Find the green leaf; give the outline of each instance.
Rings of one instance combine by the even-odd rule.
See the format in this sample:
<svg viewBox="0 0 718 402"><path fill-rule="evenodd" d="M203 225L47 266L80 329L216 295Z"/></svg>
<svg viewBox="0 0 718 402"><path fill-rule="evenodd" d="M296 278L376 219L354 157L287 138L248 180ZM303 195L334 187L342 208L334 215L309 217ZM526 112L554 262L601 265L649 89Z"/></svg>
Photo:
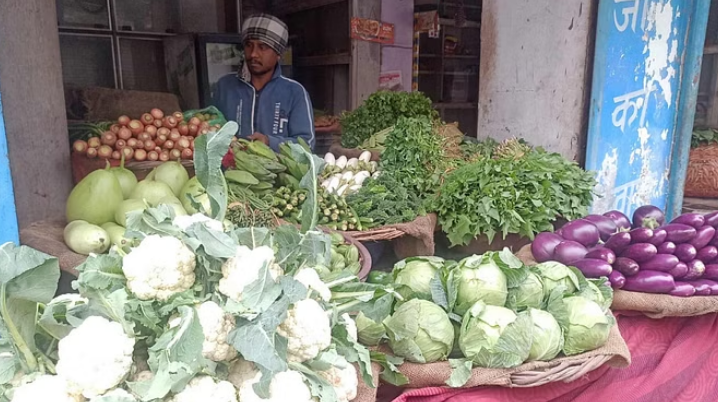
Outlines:
<svg viewBox="0 0 718 402"><path fill-rule="evenodd" d="M177 362L189 365L197 361L203 361L202 350L204 336L198 315L194 308L186 306L179 306L178 311L180 317L179 322L176 326L172 327L159 338L154 345L149 348L150 357L149 362L151 367L158 367L162 359L165 358L170 362Z"/></svg>
<svg viewBox="0 0 718 402"><path fill-rule="evenodd" d="M366 347L351 339L345 325L335 325L332 329L332 336L339 354L345 358L349 363L358 363L362 377L366 384L373 388L373 381L371 363L371 356L369 351Z"/></svg>
<svg viewBox="0 0 718 402"><path fill-rule="evenodd" d="M269 331L257 320L251 321L239 319L237 328L231 332L228 338L228 342L238 350L238 351L246 360L251 361L272 373L282 372L287 369L286 359L284 359L280 356L275 347L275 336L276 326L274 331Z"/></svg>
<svg viewBox="0 0 718 402"><path fill-rule="evenodd" d="M449 359L449 362L452 368L452 372L450 378L446 382L447 385L451 387L461 387L466 384L470 377L472 372L473 362L469 359Z"/></svg>
<svg viewBox="0 0 718 402"><path fill-rule="evenodd" d="M139 211L132 211L127 214L127 223L125 237L129 239L142 239L146 236L156 234L156 235L177 237L181 233L180 229L172 224L175 214L174 210L171 206L162 204L154 208L149 208Z"/></svg>
<svg viewBox="0 0 718 402"><path fill-rule="evenodd" d="M220 221L224 220L227 207L227 185L222 170L222 159L228 152L232 137L238 132L239 128L236 122L228 121L217 133L213 132L197 137L194 143L194 163L195 173L200 183L205 189L210 200L212 218Z"/></svg>
<svg viewBox="0 0 718 402"><path fill-rule="evenodd" d="M432 300L433 302L441 307L448 312L451 311L448 300L447 293L441 280L439 271L432 279L430 283L431 288Z"/></svg>
<svg viewBox="0 0 718 402"><path fill-rule="evenodd" d="M17 358L13 354L7 353L0 353L0 384L7 384L12 380L19 368L17 363Z"/></svg>
<svg viewBox="0 0 718 402"><path fill-rule="evenodd" d="M318 177L324 166L324 160L308 152L300 145L292 143L289 145L292 151L292 155L294 160L299 163L306 163L310 168L300 182L300 187L307 190L307 197L302 206L302 232L306 232L315 229L319 220L319 203L317 202L318 190Z"/></svg>
<svg viewBox="0 0 718 402"><path fill-rule="evenodd" d="M322 377L304 365L294 363L290 365L293 370L302 373L311 390L312 396L323 402L325 401L332 402L339 401L333 386Z"/></svg>
<svg viewBox="0 0 718 402"><path fill-rule="evenodd" d="M268 228L254 227L247 228L236 228L231 234L236 240L239 245L243 245L252 249L263 246L267 246L272 247L273 241L272 234Z"/></svg>
<svg viewBox="0 0 718 402"><path fill-rule="evenodd" d="M207 255L217 258L230 258L235 256L237 248L233 239L228 235L224 233L209 229L206 225L199 223L194 223L185 231L187 235L196 239L204 250Z"/></svg>
<svg viewBox="0 0 718 402"><path fill-rule="evenodd" d="M376 351L370 351L371 361L379 364L383 369L381 373L381 379L385 382L397 386L403 386L409 384L409 379L401 373L398 367L405 361L402 358L386 354Z"/></svg>
<svg viewBox="0 0 718 402"><path fill-rule="evenodd" d="M335 366L338 367L342 367L348 363L343 357L338 354L336 349L331 348L321 352L316 358L309 361L305 363L308 367L315 371L325 371Z"/></svg>
<svg viewBox="0 0 718 402"><path fill-rule="evenodd" d="M114 252L110 254L95 255L87 258L77 269L79 273L78 280L73 283L73 287L82 291L90 289L94 289L115 290L124 287L126 279L122 270L122 257Z"/></svg>

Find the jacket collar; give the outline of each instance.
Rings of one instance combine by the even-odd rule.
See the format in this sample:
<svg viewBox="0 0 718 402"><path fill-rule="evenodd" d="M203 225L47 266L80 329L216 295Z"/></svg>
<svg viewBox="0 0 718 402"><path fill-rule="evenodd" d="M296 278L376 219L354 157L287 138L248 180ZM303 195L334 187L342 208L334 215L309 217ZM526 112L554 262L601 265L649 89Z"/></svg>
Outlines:
<svg viewBox="0 0 718 402"><path fill-rule="evenodd" d="M278 62L273 73L272 77L269 82L273 81L281 77L282 77L282 73L281 64L282 63ZM238 71L237 73L237 77L242 81L250 85L251 87L251 75L247 74L247 80L243 75L242 70Z"/></svg>

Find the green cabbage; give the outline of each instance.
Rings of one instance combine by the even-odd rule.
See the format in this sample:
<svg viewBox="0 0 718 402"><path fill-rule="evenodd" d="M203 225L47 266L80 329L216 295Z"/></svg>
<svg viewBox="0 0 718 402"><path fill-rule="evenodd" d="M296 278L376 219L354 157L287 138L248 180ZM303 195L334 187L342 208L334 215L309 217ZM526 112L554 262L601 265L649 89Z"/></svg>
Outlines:
<svg viewBox="0 0 718 402"><path fill-rule="evenodd" d="M522 311L531 308L541 308L544 298L544 286L540 275L533 271L529 271L526 277L517 287L509 288L506 306L516 311Z"/></svg>
<svg viewBox="0 0 718 402"><path fill-rule="evenodd" d="M605 310L597 303L581 296L570 296L549 304L549 309L564 330L564 344L563 351L568 356L579 354L596 349L604 345L608 339L612 327L616 322L610 311Z"/></svg>
<svg viewBox="0 0 718 402"><path fill-rule="evenodd" d="M427 300L431 300L431 282L444 265L444 259L439 257L413 257L398 262L393 268L394 284L407 286L415 294L412 296ZM409 295L405 295L409 298Z"/></svg>
<svg viewBox="0 0 718 402"><path fill-rule="evenodd" d="M442 308L429 301L418 299L413 299L401 305L392 316L385 318L384 323L389 340L389 345L395 354L409 361L419 363L428 363L446 359L452 350L454 339L454 329L448 316Z"/></svg>
<svg viewBox="0 0 718 402"><path fill-rule="evenodd" d="M535 267L539 272L542 278L544 285L544 296L548 297L555 288L562 287L564 288L564 295L570 295L580 289L579 277L574 270L567 266L558 262L553 261L549 261L536 265Z"/></svg>
<svg viewBox="0 0 718 402"><path fill-rule="evenodd" d="M533 361L537 360L544 361L548 361L553 359L560 353L563 348L563 332L558 322L551 313L541 310L532 308L528 311L532 321L533 326L532 343L529 355L527 361Z"/></svg>
<svg viewBox="0 0 718 402"><path fill-rule="evenodd" d="M385 329L382 323L379 323L367 317L361 312L355 317L358 333L358 339L362 344L370 346L377 346L386 335Z"/></svg>
<svg viewBox="0 0 718 402"><path fill-rule="evenodd" d="M505 306L508 292L507 287L507 278L502 270L494 260L492 253L487 253L483 255L476 255L466 258L459 263L455 269L454 276L457 291L455 312L462 316L478 301L482 301L487 304L498 306Z"/></svg>

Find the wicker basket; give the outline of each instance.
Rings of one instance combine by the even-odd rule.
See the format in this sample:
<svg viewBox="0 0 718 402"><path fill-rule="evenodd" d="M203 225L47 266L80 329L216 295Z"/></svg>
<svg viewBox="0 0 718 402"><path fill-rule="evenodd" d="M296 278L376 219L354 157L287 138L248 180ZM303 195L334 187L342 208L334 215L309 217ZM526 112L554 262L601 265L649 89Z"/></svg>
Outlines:
<svg viewBox="0 0 718 402"><path fill-rule="evenodd" d="M692 148L690 152L684 191L686 196L690 197L713 198L718 198L718 144L711 144L709 145L703 145L696 148Z"/></svg>

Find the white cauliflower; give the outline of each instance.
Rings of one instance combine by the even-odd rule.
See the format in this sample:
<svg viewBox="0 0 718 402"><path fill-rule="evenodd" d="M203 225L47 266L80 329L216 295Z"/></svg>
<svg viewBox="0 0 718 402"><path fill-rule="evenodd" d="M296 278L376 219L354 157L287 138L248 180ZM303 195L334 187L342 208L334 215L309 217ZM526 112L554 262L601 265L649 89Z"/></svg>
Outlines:
<svg viewBox="0 0 718 402"><path fill-rule="evenodd" d="M236 349L227 343L227 338L229 334L235 327L235 320L233 316L227 313L216 303L212 301L206 301L197 307L198 316L204 333L203 356L208 359L218 362L232 360L237 354Z"/></svg>
<svg viewBox="0 0 718 402"><path fill-rule="evenodd" d="M333 366L329 370L318 372L319 375L332 385L337 395L338 402L347 402L356 398L358 389L358 378L356 368L351 364L345 361L344 367Z"/></svg>
<svg viewBox="0 0 718 402"><path fill-rule="evenodd" d="M290 370L275 374L270 383L268 399L263 399L256 394L252 386L261 380L262 373L257 373L254 378L244 382L239 388L239 395L241 402L314 402L309 388L304 382L302 375L298 372Z"/></svg>
<svg viewBox="0 0 718 402"><path fill-rule="evenodd" d="M42 375L32 382L22 385L15 389L12 402L81 402L85 399L81 395L72 393L69 385L65 379L59 376L47 375Z"/></svg>
<svg viewBox="0 0 718 402"><path fill-rule="evenodd" d="M199 376L194 378L187 384L183 390L172 397L168 402L196 402L200 401L207 402L238 402L237 391L233 385L226 381L220 381L216 382L211 376Z"/></svg>
<svg viewBox="0 0 718 402"><path fill-rule="evenodd" d="M316 270L311 268L303 268L294 275L294 279L301 283L310 290L317 293L323 301L328 302L331 298L332 294L329 288L320 278Z"/></svg>
<svg viewBox="0 0 718 402"><path fill-rule="evenodd" d="M137 399L131 394L125 390L120 388L116 388L108 392L101 396L96 397L91 399L89 402L137 402Z"/></svg>
<svg viewBox="0 0 718 402"><path fill-rule="evenodd" d="M344 325L347 331L349 338L355 342L358 342L358 329L355 320L351 318L348 313L341 314L341 324Z"/></svg>
<svg viewBox="0 0 718 402"><path fill-rule="evenodd" d="M253 380L259 371L255 366L253 362L248 361L240 357L232 362L229 368L228 379L233 385L239 389L243 383Z"/></svg>
<svg viewBox="0 0 718 402"><path fill-rule="evenodd" d="M277 332L288 340L287 357L288 361L301 363L314 358L323 350L329 347L331 343L331 330L329 317L317 301L310 299L306 299L298 302L291 307L288 311L287 316L283 323L277 328Z"/></svg>
<svg viewBox="0 0 718 402"><path fill-rule="evenodd" d="M202 223L208 228L215 231L224 231L224 227L223 223L217 220L209 218L205 215L200 213L190 215L178 216L174 218L172 223L179 228L184 231L188 229L192 225L195 223Z"/></svg>
<svg viewBox="0 0 718 402"><path fill-rule="evenodd" d="M57 374L67 380L73 393L80 393L87 398L92 398L101 395L120 384L128 373L132 365L132 357L135 340L125 334L121 325L98 316L91 316L58 343L58 354L59 358L56 368Z"/></svg>
<svg viewBox="0 0 718 402"><path fill-rule="evenodd" d="M270 275L275 280L284 273L279 266L274 263L274 252L270 247L264 246L259 247L252 250L245 246L238 246L234 257L229 258L222 266L222 273L223 277L219 282L219 291L231 299L237 302L241 302L244 289L258 279L260 270L265 263L270 263Z"/></svg>
<svg viewBox="0 0 718 402"><path fill-rule="evenodd" d="M139 299L144 300L156 299L160 301L167 301L172 295L182 292L191 288L195 281L195 275L194 271L196 259L195 254L177 238L152 235L147 237L135 248L123 258L123 271L127 279L127 286Z"/></svg>

